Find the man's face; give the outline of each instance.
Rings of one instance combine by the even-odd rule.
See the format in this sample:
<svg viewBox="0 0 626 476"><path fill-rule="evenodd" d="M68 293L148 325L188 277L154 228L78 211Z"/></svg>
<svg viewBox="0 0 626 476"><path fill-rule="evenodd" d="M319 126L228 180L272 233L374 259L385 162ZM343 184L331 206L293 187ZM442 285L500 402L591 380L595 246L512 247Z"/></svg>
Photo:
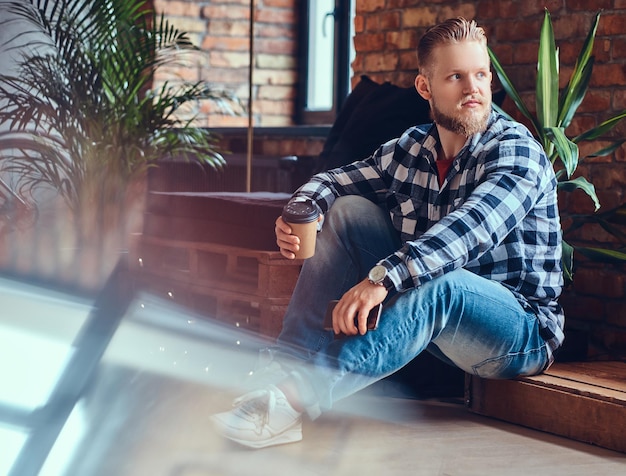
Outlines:
<svg viewBox="0 0 626 476"><path fill-rule="evenodd" d="M433 52L434 61L425 76L421 74L416 81L416 85L421 95L430 101L432 115L434 121L437 125L462 136L467 137L485 130L491 109L491 76L489 58L485 46L475 41L465 41L457 44L437 46Z"/></svg>

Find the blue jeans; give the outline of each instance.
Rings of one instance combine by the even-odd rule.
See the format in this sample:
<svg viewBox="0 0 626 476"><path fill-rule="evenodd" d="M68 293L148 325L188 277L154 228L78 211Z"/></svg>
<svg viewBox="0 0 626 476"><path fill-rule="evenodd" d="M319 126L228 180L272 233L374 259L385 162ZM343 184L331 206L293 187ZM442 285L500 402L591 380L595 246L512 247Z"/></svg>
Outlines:
<svg viewBox="0 0 626 476"><path fill-rule="evenodd" d="M486 378L509 378L540 373L547 367L548 359L545 344L539 333L538 320L532 311L525 309L505 286L462 269L458 269L415 289L389 296L384 305L378 329L365 335L335 339L333 332L323 330L323 320L328 302L337 298L365 277L374 263L400 249L401 244L386 211L362 197L350 196L338 198L325 218L323 229L318 235L315 255L305 262L284 319L283 328L275 347L269 350L273 358L287 368L299 383L302 402L311 417L315 418L321 411L331 408L333 403L397 371L425 350L471 374Z"/></svg>

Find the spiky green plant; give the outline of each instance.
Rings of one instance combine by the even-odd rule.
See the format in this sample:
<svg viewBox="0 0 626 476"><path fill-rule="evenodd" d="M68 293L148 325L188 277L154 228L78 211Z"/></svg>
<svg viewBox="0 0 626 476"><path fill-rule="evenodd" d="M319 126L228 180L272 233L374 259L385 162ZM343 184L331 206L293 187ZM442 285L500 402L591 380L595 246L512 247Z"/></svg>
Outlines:
<svg viewBox="0 0 626 476"><path fill-rule="evenodd" d="M197 50L186 32L178 30L169 21L150 10L144 0L5 0L0 5L0 29L6 29L12 21L29 26L0 46L3 50L17 57L16 73L4 72L0 77L0 172L12 179L13 193L36 204L35 193L43 185L54 190L63 197L74 217L78 232L86 228L85 221L97 224L107 222L106 211L123 206L129 185L162 157L189 157L219 168L223 163L216 136L210 130L194 126L193 119L183 119L180 113L185 106L205 100L216 102L229 113L240 105L230 93L212 87L204 81L167 83L153 90L155 74L161 68L182 62L181 54ZM103 214L99 219L93 220L92 214Z"/></svg>
<svg viewBox="0 0 626 476"><path fill-rule="evenodd" d="M565 132L575 115L587 92L594 65L593 47L601 13L597 13L585 40L566 86L559 92L559 50L556 46L550 14L546 9L541 29L537 66L536 91L536 114L532 113L524 102L493 51L489 50L492 66L508 96L512 99L520 113L529 120L536 136L541 143L555 169L559 190L566 191L583 190L593 202L596 211L601 207L593 184L582 176L572 178L580 162L586 158L609 155L623 144L626 140L614 140L607 146L583 158L579 156L579 144L601 138L626 116L626 110L579 135L568 137ZM626 262L626 247L614 250L573 246L564 241L563 250L564 277L570 281L573 277L573 256L574 250L593 258L613 262ZM585 223L594 222L601 225L626 245L616 227L612 218L621 208L596 216L575 215L571 217L574 223L569 231L579 228Z"/></svg>

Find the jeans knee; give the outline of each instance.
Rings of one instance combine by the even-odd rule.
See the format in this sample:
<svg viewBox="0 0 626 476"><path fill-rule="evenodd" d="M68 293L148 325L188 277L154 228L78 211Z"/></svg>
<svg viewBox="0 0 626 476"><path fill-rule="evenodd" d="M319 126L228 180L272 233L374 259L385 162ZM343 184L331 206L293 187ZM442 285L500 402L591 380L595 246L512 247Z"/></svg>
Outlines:
<svg viewBox="0 0 626 476"><path fill-rule="evenodd" d="M337 198L328 212L325 219L327 223L333 224L350 222L352 220L359 219L378 209L377 205L366 199L360 196L343 196Z"/></svg>

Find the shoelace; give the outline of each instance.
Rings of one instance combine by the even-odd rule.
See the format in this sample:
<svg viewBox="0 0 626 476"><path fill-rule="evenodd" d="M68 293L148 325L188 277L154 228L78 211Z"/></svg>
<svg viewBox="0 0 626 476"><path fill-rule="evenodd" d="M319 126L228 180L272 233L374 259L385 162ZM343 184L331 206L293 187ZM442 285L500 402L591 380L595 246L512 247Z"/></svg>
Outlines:
<svg viewBox="0 0 626 476"><path fill-rule="evenodd" d="M269 416L276 406L276 397L275 393L267 389L262 389L244 395L234 400L233 405L240 412L252 418L257 427L257 433L261 433L263 429L269 422Z"/></svg>

